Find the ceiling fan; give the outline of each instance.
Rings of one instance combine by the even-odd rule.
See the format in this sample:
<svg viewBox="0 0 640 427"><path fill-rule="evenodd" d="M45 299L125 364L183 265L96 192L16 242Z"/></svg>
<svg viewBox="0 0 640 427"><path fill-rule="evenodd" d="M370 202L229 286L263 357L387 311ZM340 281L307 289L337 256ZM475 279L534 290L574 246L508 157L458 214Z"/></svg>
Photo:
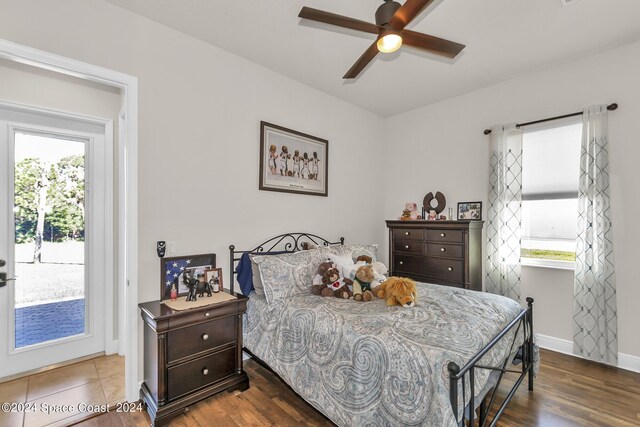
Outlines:
<svg viewBox="0 0 640 427"><path fill-rule="evenodd" d="M403 5L395 1L385 0L383 4L379 6L375 14L376 24L371 23L308 7L303 7L298 16L301 18L378 35L377 39L354 64L342 78L347 79L354 79L379 52L388 53L398 50L403 44L450 58L456 57L465 47L464 45L433 36L408 30L404 28L419 15L433 0L406 0Z"/></svg>

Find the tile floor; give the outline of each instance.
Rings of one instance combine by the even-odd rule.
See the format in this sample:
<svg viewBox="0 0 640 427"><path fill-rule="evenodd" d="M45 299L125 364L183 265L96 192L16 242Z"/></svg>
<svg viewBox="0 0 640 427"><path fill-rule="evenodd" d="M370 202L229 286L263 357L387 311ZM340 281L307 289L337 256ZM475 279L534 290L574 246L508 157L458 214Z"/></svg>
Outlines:
<svg viewBox="0 0 640 427"><path fill-rule="evenodd" d="M105 356L63 367L0 384L0 403L8 403L27 404L28 410L20 412L7 412L4 407L0 412L0 426L20 427L65 426L87 417L92 406L99 410L99 405L113 405L124 400L124 357L112 355Z"/></svg>

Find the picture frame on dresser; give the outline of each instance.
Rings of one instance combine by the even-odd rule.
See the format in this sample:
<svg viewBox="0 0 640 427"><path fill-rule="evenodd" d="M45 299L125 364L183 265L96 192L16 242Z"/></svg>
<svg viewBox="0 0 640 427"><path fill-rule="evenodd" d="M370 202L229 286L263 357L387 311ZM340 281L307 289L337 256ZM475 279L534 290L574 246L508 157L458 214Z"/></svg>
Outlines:
<svg viewBox="0 0 640 427"><path fill-rule="evenodd" d="M478 201L479 202L459 202L457 208L458 213L457 218L459 220L482 220L482 202Z"/></svg>
<svg viewBox="0 0 640 427"><path fill-rule="evenodd" d="M212 253L205 254L189 255L161 258L160 263L160 300L171 299L171 290L174 285L176 289L178 297L187 295L189 291L185 285L183 279L185 273L196 279L200 274L205 274L205 271L216 267L216 255Z"/></svg>

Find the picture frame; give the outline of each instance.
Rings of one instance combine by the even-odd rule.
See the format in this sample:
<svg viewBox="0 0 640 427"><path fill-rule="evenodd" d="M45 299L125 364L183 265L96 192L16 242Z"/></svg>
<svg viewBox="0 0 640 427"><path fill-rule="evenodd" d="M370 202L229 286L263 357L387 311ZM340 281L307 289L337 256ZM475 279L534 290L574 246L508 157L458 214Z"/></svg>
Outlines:
<svg viewBox="0 0 640 427"><path fill-rule="evenodd" d="M317 137L267 122L260 121L260 156L259 179L259 190L302 194L328 197L328 140Z"/></svg>
<svg viewBox="0 0 640 427"><path fill-rule="evenodd" d="M482 202L478 201L479 202L459 202L457 206L457 213L458 211L457 220L482 220Z"/></svg>
<svg viewBox="0 0 640 427"><path fill-rule="evenodd" d="M171 289L174 284L178 293L178 297L187 295L188 290L183 283L183 277L185 273L190 274L193 278L197 278L199 274L205 274L206 270L214 269L216 266L216 255L212 253L206 254L189 255L161 258L160 267L161 289L160 287L161 300L171 299Z"/></svg>
<svg viewBox="0 0 640 427"><path fill-rule="evenodd" d="M222 268L212 268L214 269L209 269L205 270L205 279L208 284L212 278L218 278L219 288L221 292L224 288L223 283L223 279Z"/></svg>

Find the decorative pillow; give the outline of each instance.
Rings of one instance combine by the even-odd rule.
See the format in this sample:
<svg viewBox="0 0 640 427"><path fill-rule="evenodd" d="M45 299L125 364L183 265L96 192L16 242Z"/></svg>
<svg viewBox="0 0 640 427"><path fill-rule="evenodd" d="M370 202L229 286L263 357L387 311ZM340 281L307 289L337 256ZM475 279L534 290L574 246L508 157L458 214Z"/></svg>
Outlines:
<svg viewBox="0 0 640 427"><path fill-rule="evenodd" d="M249 258L257 265L264 296L269 304L296 295L308 295L318 266L322 262L326 260L329 252L326 247L317 249L271 256L254 255ZM254 284L257 294L258 288L254 278Z"/></svg>
<svg viewBox="0 0 640 427"><path fill-rule="evenodd" d="M353 262L361 255L366 255L371 257L373 261L377 261L377 253L378 245L372 244L350 244L346 245L341 245L329 246L329 252L338 256L351 256Z"/></svg>
<svg viewBox="0 0 640 427"><path fill-rule="evenodd" d="M247 252L243 253L236 269L237 273L236 279L243 294L247 296L253 291L260 295L264 295L257 266L251 261L250 257L257 254L262 255L275 255L285 253L284 251L278 251L276 252L257 252L253 253Z"/></svg>

